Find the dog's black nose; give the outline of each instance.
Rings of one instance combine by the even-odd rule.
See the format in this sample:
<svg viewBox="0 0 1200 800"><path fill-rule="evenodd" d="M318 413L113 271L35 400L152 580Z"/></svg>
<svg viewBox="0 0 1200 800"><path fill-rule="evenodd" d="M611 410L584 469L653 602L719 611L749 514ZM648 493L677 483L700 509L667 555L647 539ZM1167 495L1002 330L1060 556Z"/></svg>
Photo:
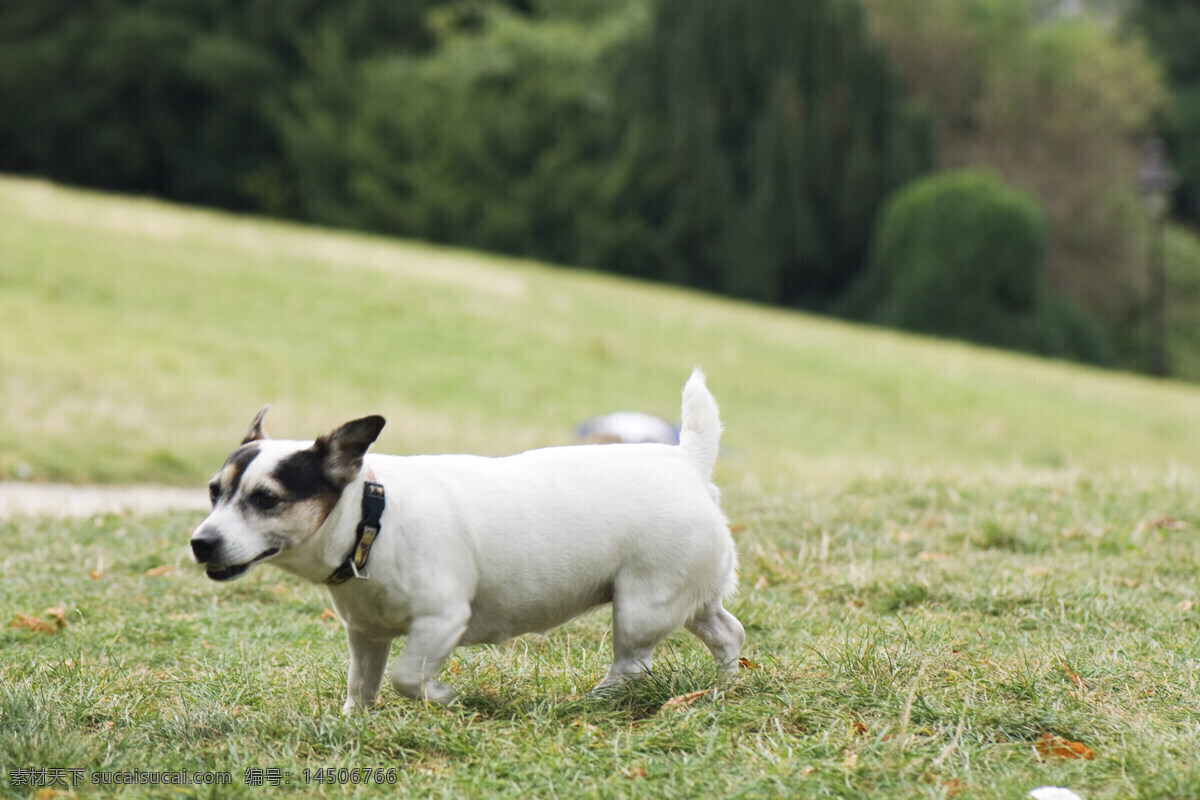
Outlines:
<svg viewBox="0 0 1200 800"><path fill-rule="evenodd" d="M222 539L218 531L206 528L201 528L194 533L191 539L191 546L194 556L198 563L204 564L210 562Z"/></svg>

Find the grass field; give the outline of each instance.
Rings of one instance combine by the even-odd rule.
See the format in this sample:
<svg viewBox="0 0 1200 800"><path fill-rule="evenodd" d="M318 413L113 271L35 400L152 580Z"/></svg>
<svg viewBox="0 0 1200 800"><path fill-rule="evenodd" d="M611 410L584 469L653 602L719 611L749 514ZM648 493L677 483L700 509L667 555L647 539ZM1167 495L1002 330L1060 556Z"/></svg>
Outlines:
<svg viewBox="0 0 1200 800"><path fill-rule="evenodd" d="M264 400L275 403L267 426L277 435L308 437L362 412L388 416L380 450L497 452L570 441L572 426L591 414L627 407L676 416L679 388L694 363L705 367L728 429L718 475L742 560L741 593L729 606L746 623L748 667L730 685L716 686L706 652L685 633L663 646L652 678L609 700L585 695L607 667L607 611L596 612L542 637L456 652L443 676L463 698L454 709L421 707L388 691L372 714L342 718L346 647L323 590L264 566L233 585L207 582L186 556L186 538L199 516L0 522L0 796L243 797L298 795L625 797L1019 798L1038 785L1068 786L1085 798L1200 798L1200 597L1195 530L1200 518L1200 393L1196 389L877 331L540 265L0 180L0 474L84 481L151 481L199 485L222 460ZM231 787L90 786L129 771L230 773ZM79 786L24 786L58 776Z"/></svg>

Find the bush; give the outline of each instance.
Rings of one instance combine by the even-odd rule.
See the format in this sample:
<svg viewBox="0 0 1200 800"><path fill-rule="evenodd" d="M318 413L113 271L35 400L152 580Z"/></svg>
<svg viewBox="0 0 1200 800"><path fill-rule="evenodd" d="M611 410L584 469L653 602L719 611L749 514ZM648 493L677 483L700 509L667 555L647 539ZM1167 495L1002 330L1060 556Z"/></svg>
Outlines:
<svg viewBox="0 0 1200 800"><path fill-rule="evenodd" d="M868 270L846 298L841 309L846 315L880 324L986 344L1096 363L1112 363L1111 347L1101 328L1079 307L1048 289L1045 278L1048 229L1045 215L1034 197L1012 188L987 171L962 170L919 180L901 189L887 202L876 230Z"/></svg>

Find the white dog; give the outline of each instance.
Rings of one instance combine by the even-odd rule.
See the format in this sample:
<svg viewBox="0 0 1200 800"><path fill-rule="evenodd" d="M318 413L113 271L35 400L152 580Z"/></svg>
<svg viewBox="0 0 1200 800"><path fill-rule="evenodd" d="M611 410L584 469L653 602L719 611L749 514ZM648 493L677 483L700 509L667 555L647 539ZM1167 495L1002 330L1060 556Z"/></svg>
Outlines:
<svg viewBox="0 0 1200 800"><path fill-rule="evenodd" d="M454 694L435 679L446 657L458 644L497 643L527 632L548 630L600 604L612 603L614 660L599 689L647 671L656 645L680 625L697 635L726 671L737 670L744 627L721 604L736 585L736 557L716 487L709 482L722 430L717 406L698 368L684 387L680 444L590 445L540 449L502 458L461 455L413 456L365 455L385 424L379 415L351 421L313 442L268 440L261 424L267 408L259 412L245 438L210 483L213 511L191 534L191 551L212 580L231 580L264 560L311 581L327 583L348 635L350 661L346 712L375 703L393 638L408 636L392 670L392 684L400 694L439 703L452 702Z"/></svg>

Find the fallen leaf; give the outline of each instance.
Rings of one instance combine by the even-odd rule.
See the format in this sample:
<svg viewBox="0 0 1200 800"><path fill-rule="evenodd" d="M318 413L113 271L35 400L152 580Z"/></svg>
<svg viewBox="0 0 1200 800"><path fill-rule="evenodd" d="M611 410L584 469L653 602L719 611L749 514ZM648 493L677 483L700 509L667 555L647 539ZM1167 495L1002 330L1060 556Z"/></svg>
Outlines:
<svg viewBox="0 0 1200 800"><path fill-rule="evenodd" d="M148 570L144 573L148 576L163 576L174 572L177 568L172 564L163 564Z"/></svg>
<svg viewBox="0 0 1200 800"><path fill-rule="evenodd" d="M761 668L759 664L743 656L739 658L738 663L740 668L753 670Z"/></svg>
<svg viewBox="0 0 1200 800"><path fill-rule="evenodd" d="M331 608L326 607L323 610L319 618L320 621L335 620L339 617Z"/></svg>
<svg viewBox="0 0 1200 800"><path fill-rule="evenodd" d="M1060 665L1063 669L1067 678L1072 684L1081 689L1085 688L1085 684L1081 677L1076 672L1071 669L1065 661L1060 661Z"/></svg>
<svg viewBox="0 0 1200 800"><path fill-rule="evenodd" d="M1139 580L1131 579L1126 579L1122 581L1122 582L1125 587L1132 589L1138 588L1140 584Z"/></svg>
<svg viewBox="0 0 1200 800"><path fill-rule="evenodd" d="M25 628L34 632L48 634L52 634L56 631L49 624L37 618L18 612L10 627L15 628Z"/></svg>
<svg viewBox="0 0 1200 800"><path fill-rule="evenodd" d="M1176 607L1180 610L1186 612L1191 610L1196 607L1196 602L1189 600L1178 603Z"/></svg>
<svg viewBox="0 0 1200 800"><path fill-rule="evenodd" d="M845 749L842 767L847 770L852 770L858 765L858 753L850 749Z"/></svg>
<svg viewBox="0 0 1200 800"><path fill-rule="evenodd" d="M960 780L952 778L950 779L943 779L931 773L926 773L923 778L927 783L937 785L942 788L945 797L954 797L961 793L963 786Z"/></svg>
<svg viewBox="0 0 1200 800"><path fill-rule="evenodd" d="M60 607L52 607L44 610L43 614L50 616L54 621L58 628L61 629L68 627L68 623L65 617L64 609Z"/></svg>
<svg viewBox="0 0 1200 800"><path fill-rule="evenodd" d="M760 590L765 588L769 585L767 580L765 576L760 576L754 585L754 590Z"/></svg>
<svg viewBox="0 0 1200 800"><path fill-rule="evenodd" d="M864 735L868 733L869 729L865 723L861 719L857 713L853 712L852 711L851 716L853 722L852 727L855 734Z"/></svg>
<svg viewBox="0 0 1200 800"><path fill-rule="evenodd" d="M951 779L939 782L942 787L946 797L954 797L960 794L964 787L960 780L956 779Z"/></svg>
<svg viewBox="0 0 1200 800"><path fill-rule="evenodd" d="M1033 744L1040 761L1052 758L1063 759L1076 759L1093 760L1095 756L1094 750L1079 742L1070 740L1063 737L1048 733L1044 733L1040 739Z"/></svg>
<svg viewBox="0 0 1200 800"><path fill-rule="evenodd" d="M52 798L63 797L68 797L72 796L69 792L51 788L42 788L34 795L37 800L52 800Z"/></svg>
<svg viewBox="0 0 1200 800"><path fill-rule="evenodd" d="M747 530L747 526L743 524L732 524L728 526L731 534L738 534L743 532Z"/></svg>
<svg viewBox="0 0 1200 800"><path fill-rule="evenodd" d="M103 574L102 570L98 567L90 571L89 576L92 580L96 580L102 578Z"/></svg>
<svg viewBox="0 0 1200 800"><path fill-rule="evenodd" d="M645 767L635 767L627 769L623 774L626 779L642 779L646 777L647 773Z"/></svg>
<svg viewBox="0 0 1200 800"><path fill-rule="evenodd" d="M1142 519L1135 526L1134 533L1140 535L1149 530L1155 530L1178 531L1187 529L1187 523L1177 519L1168 515L1160 515Z"/></svg>
<svg viewBox="0 0 1200 800"><path fill-rule="evenodd" d="M661 709L665 710L669 708L680 709L686 708L695 703L698 699L716 691L712 688L691 692L671 698L662 704Z"/></svg>

